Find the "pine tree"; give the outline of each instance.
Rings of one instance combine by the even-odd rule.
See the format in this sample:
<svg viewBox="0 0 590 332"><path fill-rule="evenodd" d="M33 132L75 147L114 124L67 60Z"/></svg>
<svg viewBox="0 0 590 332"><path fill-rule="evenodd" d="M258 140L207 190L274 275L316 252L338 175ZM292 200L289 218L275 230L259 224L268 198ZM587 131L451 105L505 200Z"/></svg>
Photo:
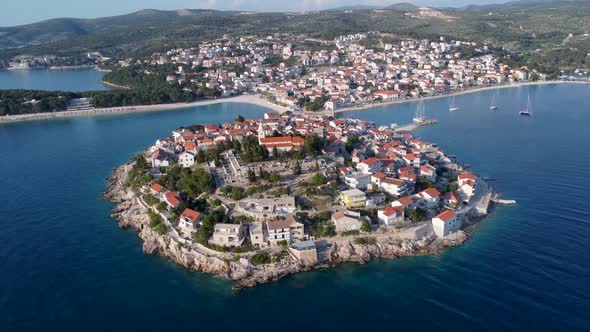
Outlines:
<svg viewBox="0 0 590 332"><path fill-rule="evenodd" d="M247 176L250 183L252 183L256 181L256 175L254 170L250 168L247 172Z"/></svg>
<svg viewBox="0 0 590 332"><path fill-rule="evenodd" d="M294 175L298 175L302 174L302 170L301 165L299 162L300 161L296 161L293 169L293 173Z"/></svg>

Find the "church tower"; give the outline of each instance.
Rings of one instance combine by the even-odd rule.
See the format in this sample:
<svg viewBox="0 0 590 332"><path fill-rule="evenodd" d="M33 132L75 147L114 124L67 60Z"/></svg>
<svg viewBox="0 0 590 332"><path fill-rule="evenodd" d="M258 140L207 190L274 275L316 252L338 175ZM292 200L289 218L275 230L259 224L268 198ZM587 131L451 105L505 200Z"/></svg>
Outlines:
<svg viewBox="0 0 590 332"><path fill-rule="evenodd" d="M265 132L262 121L260 121L257 133L258 135L259 144L262 144L262 139L266 137Z"/></svg>

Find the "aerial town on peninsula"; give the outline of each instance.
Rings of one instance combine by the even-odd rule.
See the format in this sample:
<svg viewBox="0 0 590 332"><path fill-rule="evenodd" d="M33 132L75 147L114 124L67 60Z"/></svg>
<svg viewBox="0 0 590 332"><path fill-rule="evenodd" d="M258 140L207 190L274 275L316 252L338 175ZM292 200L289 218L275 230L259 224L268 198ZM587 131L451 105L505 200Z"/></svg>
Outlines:
<svg viewBox="0 0 590 332"><path fill-rule="evenodd" d="M227 37L218 40L203 42L195 48L185 49L172 49L165 53L157 53L148 58L121 60L114 67L126 67L136 65L166 66L174 65L175 72L167 72L166 81L188 91L202 93L209 96L230 96L250 92L259 93L273 103L292 109L312 111L325 110L332 111L348 107L450 93L468 88L547 79L547 75L530 69L525 66L514 68L498 59L488 46L464 41L447 41L443 36L437 41L405 39L382 43L387 36L377 32L370 32L341 36L332 40L323 40L283 33L266 36ZM143 68L144 74L150 74L150 69Z"/></svg>
<svg viewBox="0 0 590 332"><path fill-rule="evenodd" d="M286 274L345 261L364 261L378 257L395 257L435 251L445 246L460 244L467 236L463 230L487 214L494 190L483 180L471 173L435 144L414 137L406 131L407 127L381 126L355 119L272 111L264 114L264 119L245 119L239 115L233 123L197 125L175 129L169 137L161 138L130 162L118 169L105 196L119 204L114 213L122 225L140 229L146 252L158 252L192 269L228 276L242 287L277 279ZM355 252L341 253L347 246Z"/></svg>
<svg viewBox="0 0 590 332"><path fill-rule="evenodd" d="M557 78L520 64L508 54L489 46L466 41L446 40L443 36L438 40L395 39L378 31L339 36L331 41L284 33L262 36L225 37L217 40L203 42L193 48L174 49L146 57L137 57L115 61L94 52L87 55L88 59L99 68L109 72L104 78L104 83L119 88L111 91L56 95L49 104L30 99L26 104L16 104L1 112L7 115L63 110L74 111L97 111L113 108L137 110L148 105L181 106L193 102L217 100L250 94L257 94L276 106L296 111L321 111L326 114L366 107L379 103L401 102L420 98L445 95L475 89L509 84L547 80ZM11 69L28 68L53 61L54 57L18 57L9 64Z"/></svg>

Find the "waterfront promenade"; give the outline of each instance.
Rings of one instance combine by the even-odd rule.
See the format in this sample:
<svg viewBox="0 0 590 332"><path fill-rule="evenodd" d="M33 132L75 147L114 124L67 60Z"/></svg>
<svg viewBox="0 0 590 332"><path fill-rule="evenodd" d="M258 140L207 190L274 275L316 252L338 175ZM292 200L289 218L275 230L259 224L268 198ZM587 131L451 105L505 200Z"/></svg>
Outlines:
<svg viewBox="0 0 590 332"><path fill-rule="evenodd" d="M252 94L213 99L209 99L186 103L181 103L127 106L106 108L96 108L88 110L78 110L54 112L0 116L0 124L5 123L40 120L88 116L131 113L174 110L225 103L237 103L252 104L267 108L281 113L287 111L288 108L270 102L261 96ZM380 102L348 107L332 111L321 111L313 113L320 115L334 115L351 111L367 110L372 108L414 102L421 100L428 100L495 89L506 88L510 88L535 85L560 84L590 84L590 81L537 81L493 86L479 87L432 96L416 98L406 98L389 102Z"/></svg>

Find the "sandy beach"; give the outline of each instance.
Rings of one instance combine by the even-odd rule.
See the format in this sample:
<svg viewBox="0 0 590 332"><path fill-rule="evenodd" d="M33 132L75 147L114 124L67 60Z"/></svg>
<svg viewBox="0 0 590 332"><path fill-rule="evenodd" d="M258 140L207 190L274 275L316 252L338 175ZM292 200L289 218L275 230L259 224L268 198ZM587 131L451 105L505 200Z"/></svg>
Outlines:
<svg viewBox="0 0 590 332"><path fill-rule="evenodd" d="M239 96L197 101L189 103L177 103L169 104L147 105L128 106L108 108L98 108L90 110L77 110L57 112L40 113L16 115L9 115L0 117L0 124L5 123L40 120L65 118L85 116L90 116L112 114L120 114L141 112L173 110L203 106L224 103L239 103L252 104L256 105L280 112L286 111L286 108L280 106L269 102L263 98L257 95L241 95Z"/></svg>
<svg viewBox="0 0 590 332"><path fill-rule="evenodd" d="M271 103L259 95L240 95L232 97L204 100L187 103L181 103L150 105L143 105L106 108L98 108L91 110L77 110L47 113L41 113L17 115L9 115L0 117L0 124L5 123L39 120L63 118L109 114L120 114L140 112L173 110L203 106L224 103L239 103L252 104L256 105L280 112L288 110L284 107ZM335 111L328 111L318 112L315 114L335 114L368 109L378 107L388 106L396 104L415 102L419 100L427 100L471 93L489 90L534 85L561 84L590 84L590 81L539 81L537 82L531 82L517 83L485 87L478 87L457 92L428 97L404 99L387 102L374 103L343 108Z"/></svg>

